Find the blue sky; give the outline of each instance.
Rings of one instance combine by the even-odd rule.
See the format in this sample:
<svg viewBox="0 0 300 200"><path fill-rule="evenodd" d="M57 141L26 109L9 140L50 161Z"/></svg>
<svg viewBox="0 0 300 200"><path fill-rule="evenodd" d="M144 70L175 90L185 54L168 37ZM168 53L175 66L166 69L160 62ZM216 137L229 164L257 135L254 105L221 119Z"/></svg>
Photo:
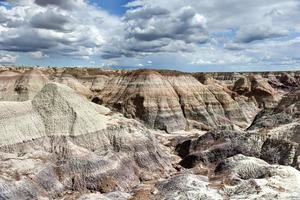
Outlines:
<svg viewBox="0 0 300 200"><path fill-rule="evenodd" d="M128 0L90 0L90 3L95 5L98 6L98 7L108 11L110 13L114 15L122 16L126 11L128 9L123 5L125 5L131 1Z"/></svg>
<svg viewBox="0 0 300 200"><path fill-rule="evenodd" d="M137 0L5 0L0 2L0 64L32 65L49 66L90 66L134 69L139 68L154 68L175 69L185 71L258 71L281 70L300 70L300 62L300 2L296 0L246 0L242 1L234 0Z"/></svg>

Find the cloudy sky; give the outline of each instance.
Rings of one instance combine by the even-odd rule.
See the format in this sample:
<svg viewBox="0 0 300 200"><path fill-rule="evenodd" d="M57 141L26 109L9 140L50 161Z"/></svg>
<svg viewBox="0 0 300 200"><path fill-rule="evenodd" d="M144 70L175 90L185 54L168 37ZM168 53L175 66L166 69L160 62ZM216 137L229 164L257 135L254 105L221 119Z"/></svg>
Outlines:
<svg viewBox="0 0 300 200"><path fill-rule="evenodd" d="M114 66L132 68L164 68L188 71L202 71L287 70L300 69L300 0L130 0L0 0L0 64L68 66Z"/></svg>

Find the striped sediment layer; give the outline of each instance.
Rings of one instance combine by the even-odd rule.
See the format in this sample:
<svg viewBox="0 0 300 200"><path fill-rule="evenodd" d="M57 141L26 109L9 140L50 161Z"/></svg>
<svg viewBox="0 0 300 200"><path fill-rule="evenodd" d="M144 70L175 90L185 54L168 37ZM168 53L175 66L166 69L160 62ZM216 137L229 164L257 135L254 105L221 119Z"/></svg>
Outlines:
<svg viewBox="0 0 300 200"><path fill-rule="evenodd" d="M141 180L154 178L168 172L171 168L169 157L162 151L153 135L142 125L134 120L128 119L119 114L112 114L109 109L90 102L83 97L77 94L67 86L56 83L49 83L31 100L23 102L0 102L0 166L1 170L0 181L0 198L9 199L33 199L54 198L68 191L81 191L90 190L104 192L119 190L127 191Z"/></svg>
<svg viewBox="0 0 300 200"><path fill-rule="evenodd" d="M99 102L123 113L128 117L137 118L145 122L149 127L161 129L171 132L177 130L188 129L194 127L204 129L208 129L220 127L233 128L233 126L246 127L248 122L247 116L237 102L224 90L222 86L217 84L213 85L203 85L194 77L188 74L164 75L154 71L139 71L120 76L115 76L107 81L106 87L97 94L94 100Z"/></svg>
<svg viewBox="0 0 300 200"><path fill-rule="evenodd" d="M185 73L176 71L158 70L138 70L134 71L108 70L81 68L35 68L31 69L21 68L2 68L0 74L0 97L2 101L24 101L32 99L41 89L49 81L65 84L73 89L79 94L88 97L98 104L102 104L116 111L123 113L126 117L140 120L150 128L161 129L170 132L181 130L188 130L194 128L207 130L216 129L243 129L249 126L260 109L275 107L283 95L299 85L299 72L249 73Z"/></svg>

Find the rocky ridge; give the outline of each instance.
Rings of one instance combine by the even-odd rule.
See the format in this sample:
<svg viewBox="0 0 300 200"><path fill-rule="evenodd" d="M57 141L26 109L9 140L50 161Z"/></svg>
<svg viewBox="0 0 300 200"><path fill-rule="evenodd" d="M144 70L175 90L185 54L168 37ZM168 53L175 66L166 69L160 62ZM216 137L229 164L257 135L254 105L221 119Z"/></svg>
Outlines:
<svg viewBox="0 0 300 200"><path fill-rule="evenodd" d="M0 199L179 199L300 199L299 184L300 179L299 164L299 73L219 73L195 74L167 71L140 70L131 72L73 68L20 69L0 68L0 82L2 102L0 100Z"/></svg>
<svg viewBox="0 0 300 200"><path fill-rule="evenodd" d="M127 191L141 180L155 178L155 176L161 176L171 170L171 166L168 156L161 151L156 139L138 122L126 119L118 114L110 114L110 110L89 102L66 86L55 83L48 83L31 101L19 102L0 102L1 115L0 120L0 153L1 162L0 199L29 199L56 198L66 192L71 191L83 191L88 190L92 191L111 192L117 189Z"/></svg>
<svg viewBox="0 0 300 200"><path fill-rule="evenodd" d="M3 80L0 96L3 100L21 101L31 99L49 80L65 84L72 88L78 93L92 99L96 103L105 105L116 111L123 113L126 117L139 119L150 128L155 128L172 132L179 129L184 130L189 130L195 128L199 128L204 130L219 129L243 129L250 125L253 119L259 110L265 108L272 108L278 103L282 95L299 84L299 75L297 72L289 73L263 73L259 74L251 73L244 73L194 74L171 71L137 70L132 72L77 68L42 68L38 69L10 68L2 68L0 71L0 81Z"/></svg>

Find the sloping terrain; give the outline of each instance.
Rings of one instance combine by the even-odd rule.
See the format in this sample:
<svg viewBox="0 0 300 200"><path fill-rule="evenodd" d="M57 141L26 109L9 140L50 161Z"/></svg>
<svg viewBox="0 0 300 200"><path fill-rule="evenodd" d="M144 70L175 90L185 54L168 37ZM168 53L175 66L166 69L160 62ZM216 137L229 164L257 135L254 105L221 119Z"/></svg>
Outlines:
<svg viewBox="0 0 300 200"><path fill-rule="evenodd" d="M31 70L14 71L14 70L10 71L6 71L0 72L0 100L3 101L24 101L30 99L32 99L37 92L39 92L48 81L48 77L43 74L40 70L31 69Z"/></svg>
<svg viewBox="0 0 300 200"><path fill-rule="evenodd" d="M300 166L299 107L300 94L299 89L299 72L249 73L198 73L194 74L171 71L138 70L134 71L122 71L76 68L0 68L0 199L80 199L84 200L103 199L137 200L142 199L268 199L299 199Z"/></svg>
<svg viewBox="0 0 300 200"><path fill-rule="evenodd" d="M48 83L31 101L19 102L0 102L1 113L0 118L0 156L1 162L0 167L1 171L0 182L0 199L29 199L56 198L67 191L82 191L86 190L108 192L118 189L124 191L128 190L145 178L151 179L169 172L171 168L168 156L163 153L154 137L138 122L126 119L118 114L110 114L109 109L89 102L66 86L55 83Z"/></svg>
<svg viewBox="0 0 300 200"><path fill-rule="evenodd" d="M126 71L117 71L77 68L44 68L27 70L22 68L7 69L3 68L0 73L1 88L2 87L0 95L2 100L22 101L32 99L35 94L50 80L64 84L72 88L79 94L91 98L93 102L107 106L116 111L123 113L126 117L140 120L150 128L160 129L168 132L172 132L178 130L189 130L195 128L204 130L221 129L233 130L244 129L248 127L260 109L275 107L283 95L294 88L299 85L299 75L296 73L263 73L259 74L253 73L192 74L172 71L139 70L130 72Z"/></svg>

